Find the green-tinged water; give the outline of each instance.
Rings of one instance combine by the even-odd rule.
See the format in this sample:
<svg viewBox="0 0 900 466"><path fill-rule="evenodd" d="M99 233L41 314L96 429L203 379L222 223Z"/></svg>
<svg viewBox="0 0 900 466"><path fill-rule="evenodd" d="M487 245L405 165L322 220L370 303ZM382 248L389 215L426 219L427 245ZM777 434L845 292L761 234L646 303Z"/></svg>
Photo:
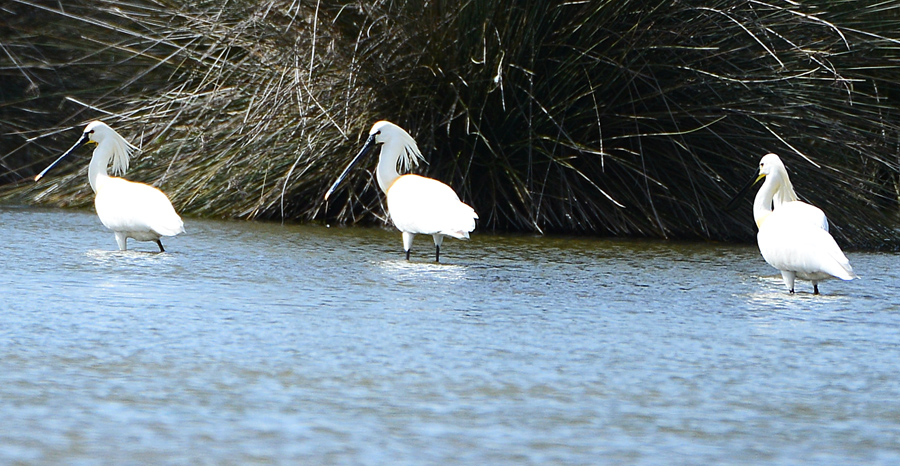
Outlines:
<svg viewBox="0 0 900 466"><path fill-rule="evenodd" d="M900 270L897 254L854 252L847 254L862 280L819 284L824 295L812 296L810 284L801 281L792 297L753 246L510 236L476 234L469 243L446 239L440 264L434 264L430 237L417 237L411 262L404 261L398 231L213 221L186 219L187 235L163 240L169 252L156 255L153 243L130 243L137 250L118 253L113 236L91 212L0 207L3 277L0 287L0 464L156 465L163 464L520 465L587 464L787 464L831 465L900 463Z"/></svg>

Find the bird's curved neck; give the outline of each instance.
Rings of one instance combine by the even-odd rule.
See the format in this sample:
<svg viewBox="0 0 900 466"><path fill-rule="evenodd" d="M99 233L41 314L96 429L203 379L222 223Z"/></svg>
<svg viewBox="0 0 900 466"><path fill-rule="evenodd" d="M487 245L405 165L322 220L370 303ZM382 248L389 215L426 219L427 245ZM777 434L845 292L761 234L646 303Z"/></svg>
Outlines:
<svg viewBox="0 0 900 466"><path fill-rule="evenodd" d="M108 171L108 166L113 153L113 149L109 144L99 143L95 149L89 167L89 180L92 190L96 193L101 185L110 178Z"/></svg>
<svg viewBox="0 0 900 466"><path fill-rule="evenodd" d="M753 209L754 220L759 228L767 216L773 212L773 200L778 189L778 178L770 175L766 176L763 184L757 193L754 200Z"/></svg>
<svg viewBox="0 0 900 466"><path fill-rule="evenodd" d="M397 170L398 161L400 156L406 149L402 144L386 143L382 145L378 164L376 170L376 178L380 187L383 192L387 193L388 189L400 175Z"/></svg>

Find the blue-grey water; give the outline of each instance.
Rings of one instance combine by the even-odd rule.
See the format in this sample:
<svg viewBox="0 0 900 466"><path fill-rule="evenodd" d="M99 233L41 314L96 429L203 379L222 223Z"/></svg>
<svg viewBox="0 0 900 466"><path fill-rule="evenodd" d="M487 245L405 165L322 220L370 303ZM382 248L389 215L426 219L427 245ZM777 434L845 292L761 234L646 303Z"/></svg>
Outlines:
<svg viewBox="0 0 900 466"><path fill-rule="evenodd" d="M441 264L433 264L430 237L417 237L411 262L404 261L399 233L390 230L215 221L187 219L187 234L163 240L169 252L156 255L153 243L129 243L135 250L122 253L92 212L0 207L0 300L0 464L133 465L556 465L679 465L742 464L799 465L900 464L900 270L897 253L848 252L861 280L823 282L818 297L804 281L792 297L753 245L513 236L475 234L470 242L445 240Z"/></svg>

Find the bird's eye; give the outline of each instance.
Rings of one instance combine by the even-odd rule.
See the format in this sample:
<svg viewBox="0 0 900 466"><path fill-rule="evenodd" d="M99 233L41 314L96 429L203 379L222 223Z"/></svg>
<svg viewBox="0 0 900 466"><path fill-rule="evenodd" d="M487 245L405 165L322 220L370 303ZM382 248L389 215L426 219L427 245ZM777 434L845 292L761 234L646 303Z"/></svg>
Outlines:
<svg viewBox="0 0 900 466"><path fill-rule="evenodd" d="M87 134L93 134L94 132L93 128L92 130L88 131Z"/></svg>

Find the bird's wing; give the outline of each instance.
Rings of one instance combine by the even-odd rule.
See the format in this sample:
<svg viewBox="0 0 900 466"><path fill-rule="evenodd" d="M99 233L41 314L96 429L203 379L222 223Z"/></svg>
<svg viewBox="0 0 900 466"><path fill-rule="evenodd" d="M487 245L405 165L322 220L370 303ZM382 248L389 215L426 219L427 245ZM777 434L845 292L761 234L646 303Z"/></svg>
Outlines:
<svg viewBox="0 0 900 466"><path fill-rule="evenodd" d="M786 202L774 210L783 210L785 214L797 219L805 221L828 232L829 228L827 217L822 210L814 206L801 201Z"/></svg>
<svg viewBox="0 0 900 466"><path fill-rule="evenodd" d="M776 210L764 223L758 235L758 240L760 251L767 262L777 269L808 274L823 273L847 280L856 277L848 260L831 235L826 231L809 223L807 219L788 216L786 211L780 216Z"/></svg>
<svg viewBox="0 0 900 466"><path fill-rule="evenodd" d="M415 175L406 175L398 178L390 188L387 195L388 209L395 226L402 231L419 234L444 234L461 238L467 238L470 231L474 230L477 215L471 207L461 202L458 196L448 185L436 180Z"/></svg>
<svg viewBox="0 0 900 466"><path fill-rule="evenodd" d="M135 232L152 231L163 236L174 236L184 231L183 222L174 209L167 196L157 188L141 183L132 182L119 178L111 178L99 191L95 199L95 208L102 223L108 228L114 231L131 231Z"/></svg>

